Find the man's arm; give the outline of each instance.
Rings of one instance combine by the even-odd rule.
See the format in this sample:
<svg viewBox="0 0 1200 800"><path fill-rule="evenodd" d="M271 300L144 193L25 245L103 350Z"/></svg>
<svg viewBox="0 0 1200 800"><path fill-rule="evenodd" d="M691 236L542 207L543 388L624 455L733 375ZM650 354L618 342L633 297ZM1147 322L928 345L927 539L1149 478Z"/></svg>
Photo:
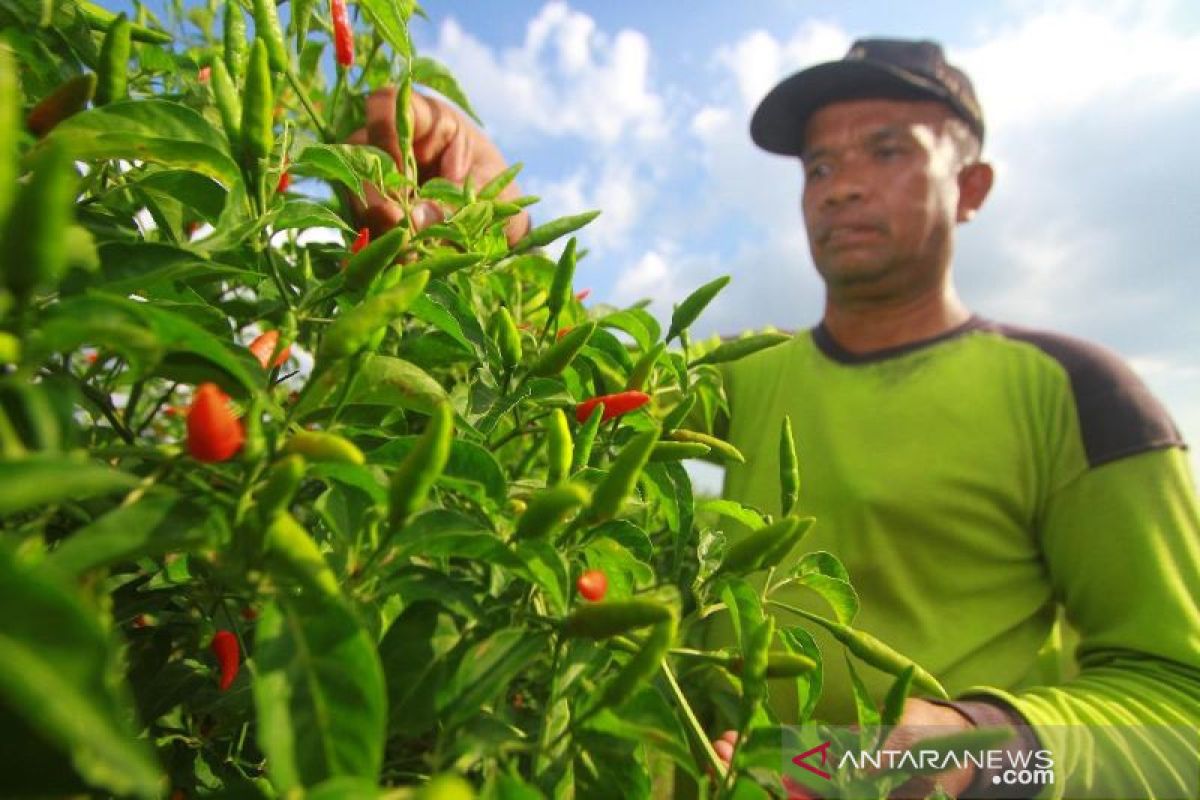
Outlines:
<svg viewBox="0 0 1200 800"><path fill-rule="evenodd" d="M1200 795L1200 760L1196 727L1200 722L1200 515L1186 454L1180 447L1167 447L1124 457L1087 470L1049 496L1039 534L1054 593L1081 639L1076 654L1080 673L1068 683L1012 693L989 687L974 687L963 694L1013 708L1034 727L1042 744L1054 752L1054 783L1041 797L1194 797Z"/></svg>

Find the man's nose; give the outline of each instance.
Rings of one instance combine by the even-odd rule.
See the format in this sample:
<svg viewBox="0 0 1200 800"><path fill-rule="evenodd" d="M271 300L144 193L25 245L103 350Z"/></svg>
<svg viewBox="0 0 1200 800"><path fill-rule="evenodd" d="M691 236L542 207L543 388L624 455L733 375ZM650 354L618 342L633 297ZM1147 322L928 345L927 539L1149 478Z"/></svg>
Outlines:
<svg viewBox="0 0 1200 800"><path fill-rule="evenodd" d="M822 200L822 205L831 208L861 201L865 195L865 183L859 170L850 166L844 166L836 170L827 180Z"/></svg>

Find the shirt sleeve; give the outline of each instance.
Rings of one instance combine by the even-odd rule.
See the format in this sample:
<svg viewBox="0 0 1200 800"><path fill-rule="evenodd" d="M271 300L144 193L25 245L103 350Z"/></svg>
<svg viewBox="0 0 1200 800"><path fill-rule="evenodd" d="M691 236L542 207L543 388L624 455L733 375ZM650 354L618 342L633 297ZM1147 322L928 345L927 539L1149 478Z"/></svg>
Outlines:
<svg viewBox="0 0 1200 800"><path fill-rule="evenodd" d="M1009 692L987 686L973 687L963 694L1016 710L1032 727L1053 759L1053 784L1044 787L1038 797L1190 798L1200 796L1200 527L1195 488L1184 449L1169 446L1123 457L1083 471L1048 497L1039 531L1046 567L1055 596L1081 639L1075 654L1080 672L1066 684Z"/></svg>

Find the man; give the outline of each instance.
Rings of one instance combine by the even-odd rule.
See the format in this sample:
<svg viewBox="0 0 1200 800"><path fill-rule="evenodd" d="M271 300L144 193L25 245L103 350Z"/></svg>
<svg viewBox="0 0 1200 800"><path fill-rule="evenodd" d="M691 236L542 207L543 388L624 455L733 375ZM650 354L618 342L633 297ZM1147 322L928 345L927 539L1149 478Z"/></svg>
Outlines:
<svg viewBox="0 0 1200 800"><path fill-rule="evenodd" d="M726 472L725 496L778 514L777 438L782 415L790 415L805 476L799 511L818 520L803 549L833 551L845 565L862 601L854 625L876 635L934 672L957 702L910 699L902 721L905 726L1015 724L1022 735L1015 749L1050 745L1059 759L1080 757L1085 743L1054 726L1147 724L1195 726L1200 717L1200 532L1194 488L1180 436L1168 416L1128 367L1106 350L1066 337L998 324L971 314L954 291L951 275L954 227L973 218L992 188L993 170L979 159L985 125L970 82L930 41L862 40L841 60L816 66L785 79L764 98L750 123L754 142L770 152L800 157L805 174L802 207L813 260L827 289L823 320L790 342L730 365L723 373L730 404L728 439L750 458ZM1152 790L1197 792L1195 764L1175 783L1168 776L1167 747L1137 745L1113 731L1109 749L1137 746L1143 765L1095 760L1055 776L1067 796L1101 785L1114 796L1146 797ZM1078 675L1059 686L1042 685L1037 653L1050 635L1060 605L1079 636ZM818 718L852 721L851 686L836 641L817 632L828 672ZM964 770L941 776L949 792L1010 797L1017 787L993 784L1001 775ZM885 694L890 677L864 667L858 670L876 699ZM821 605L797 590L787 602L820 612Z"/></svg>
<svg viewBox="0 0 1200 800"><path fill-rule="evenodd" d="M954 291L951 272L955 226L973 218L992 188L993 171L979 159L986 126L969 80L930 41L862 40L842 59L805 70L780 83L762 102L750 126L754 141L770 152L799 157L804 167L803 213L813 259L827 289L820 325L722 369L731 413L717 425L749 459L726 472L725 496L778 515L777 453L780 421L789 414L805 475L798 512L818 518L802 549L832 551L846 567L862 603L854 624L912 657L937 676L956 701L911 698L900 723L915 739L925 725L954 730L1006 722L1019 726L1015 750L1050 746L1058 762L1048 796L1181 797L1198 793L1194 727L1200 719L1200 517L1182 440L1162 408L1122 361L1098 347L1066 337L1001 325L971 314ZM418 160L484 181L504 166L499 154L459 116L433 101L417 101ZM815 716L830 722L853 722L852 692L840 644L812 630L824 655L825 687ZM1077 674L1066 682L1046 681L1037 655L1051 635L1059 609L1078 633ZM938 776L948 792L991 797L1038 794L1036 780L999 783L1001 775L968 767ZM371 99L364 141L394 136L390 102ZM799 587L775 599L828 615L816 596ZM876 701L886 693L891 677L865 666L857 670ZM1079 725L1179 725L1153 735L1112 728L1064 728ZM800 619L776 608L778 625L800 624ZM774 698L784 720L795 704Z"/></svg>

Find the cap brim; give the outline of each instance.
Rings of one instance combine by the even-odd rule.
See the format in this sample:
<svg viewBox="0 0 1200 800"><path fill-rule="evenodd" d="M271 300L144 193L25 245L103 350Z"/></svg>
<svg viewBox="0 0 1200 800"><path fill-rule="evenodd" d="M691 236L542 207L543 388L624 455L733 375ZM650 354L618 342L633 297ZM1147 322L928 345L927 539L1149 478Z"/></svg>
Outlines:
<svg viewBox="0 0 1200 800"><path fill-rule="evenodd" d="M835 101L875 98L907 100L947 100L946 92L937 85L919 76L889 66L867 61L842 60L822 64L806 69L787 78L774 87L759 104L751 119L750 131L753 141L764 150L781 155L799 156L803 150L805 130L811 115L821 107Z"/></svg>

